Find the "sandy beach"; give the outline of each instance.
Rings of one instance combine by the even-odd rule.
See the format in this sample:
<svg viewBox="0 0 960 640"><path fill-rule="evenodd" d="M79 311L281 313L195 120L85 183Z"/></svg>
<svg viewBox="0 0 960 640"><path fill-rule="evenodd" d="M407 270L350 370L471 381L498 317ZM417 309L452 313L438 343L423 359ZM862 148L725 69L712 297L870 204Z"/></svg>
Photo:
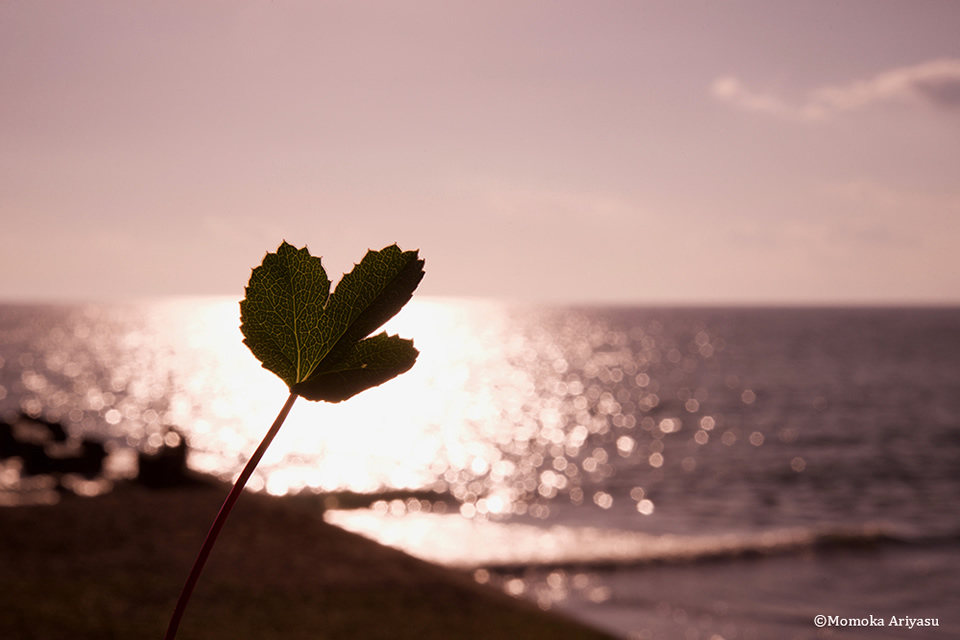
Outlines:
<svg viewBox="0 0 960 640"><path fill-rule="evenodd" d="M360 639L499 638L602 639L608 636L474 582L468 575L437 567L322 522L316 499L269 497L249 492L242 496L222 533L187 610L177 637L184 639L331 638ZM66 496L59 505L6 507L0 513L0 637L13 639L102 638L162 638L179 591L207 530L229 487L207 483L193 487L156 491L126 484L94 499Z"/></svg>

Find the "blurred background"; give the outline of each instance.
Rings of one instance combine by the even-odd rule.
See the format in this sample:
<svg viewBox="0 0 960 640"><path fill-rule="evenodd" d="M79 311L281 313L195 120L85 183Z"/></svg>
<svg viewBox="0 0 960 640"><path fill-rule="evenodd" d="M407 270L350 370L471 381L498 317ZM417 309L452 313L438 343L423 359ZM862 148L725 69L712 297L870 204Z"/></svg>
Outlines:
<svg viewBox="0 0 960 640"><path fill-rule="evenodd" d="M61 489L92 496L137 473L137 458L187 441L190 469L233 479L279 409L288 390L241 345L238 304L251 269L284 239L322 257L333 282L366 252L395 242L424 256L428 273L414 299L388 326L422 351L414 370L341 406L299 402L250 483L258 492L368 495L364 509L325 501L330 521L629 638L828 638L812 625L813 615L937 617L939 629L913 629L912 638L949 637L960 630L949 596L958 592L960 405L960 262L957 257L960 148L960 8L950 3L479 3L85 3L6 3L0 6L0 165L0 409L4 422L0 492L3 504L55 503ZM50 475L25 452L62 446L99 442L76 457L103 461L97 472ZM902 638L901 628L844 629L844 638Z"/></svg>

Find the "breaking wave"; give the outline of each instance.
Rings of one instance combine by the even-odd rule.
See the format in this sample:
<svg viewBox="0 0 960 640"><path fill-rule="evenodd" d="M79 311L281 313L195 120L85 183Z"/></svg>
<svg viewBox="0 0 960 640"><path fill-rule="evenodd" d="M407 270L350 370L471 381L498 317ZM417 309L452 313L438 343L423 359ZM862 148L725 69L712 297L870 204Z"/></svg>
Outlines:
<svg viewBox="0 0 960 640"><path fill-rule="evenodd" d="M690 535L666 534L658 535L614 529L562 526L546 527L512 522L470 521L456 515L412 514L397 518L361 509L357 511L330 511L325 515L328 522L430 561L453 567L512 571L525 568L559 568L572 567L602 569L648 564L693 563L839 549L868 548L886 544L911 544L954 543L960 540L960 533L935 539L912 537L885 524L873 523L856 526L832 525L784 528L755 532Z"/></svg>

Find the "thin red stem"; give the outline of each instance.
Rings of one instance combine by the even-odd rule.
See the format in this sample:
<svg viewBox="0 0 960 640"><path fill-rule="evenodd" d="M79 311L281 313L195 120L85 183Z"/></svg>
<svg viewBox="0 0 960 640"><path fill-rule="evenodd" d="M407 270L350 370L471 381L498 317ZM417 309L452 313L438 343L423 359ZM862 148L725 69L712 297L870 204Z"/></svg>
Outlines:
<svg viewBox="0 0 960 640"><path fill-rule="evenodd" d="M277 417L258 447L245 466L222 505L205 539L182 590L169 624L164 640L173 640L189 600L207 559L222 528L249 478L285 420L297 396L295 393L291 393Z"/></svg>

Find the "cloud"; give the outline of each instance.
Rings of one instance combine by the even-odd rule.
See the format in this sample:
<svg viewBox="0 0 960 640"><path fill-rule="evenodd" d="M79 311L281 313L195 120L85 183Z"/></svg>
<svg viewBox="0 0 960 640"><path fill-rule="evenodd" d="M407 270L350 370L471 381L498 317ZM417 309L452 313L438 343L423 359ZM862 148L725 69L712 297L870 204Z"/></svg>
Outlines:
<svg viewBox="0 0 960 640"><path fill-rule="evenodd" d="M793 103L775 94L752 91L736 76L724 76L716 78L711 86L712 95L720 101L741 109L793 120L812 122L827 120L841 113L859 111L881 103L900 102L927 104L947 111L960 112L960 59L938 59L907 67L894 68L865 79L857 80L842 86L823 86L810 91L803 100Z"/></svg>

